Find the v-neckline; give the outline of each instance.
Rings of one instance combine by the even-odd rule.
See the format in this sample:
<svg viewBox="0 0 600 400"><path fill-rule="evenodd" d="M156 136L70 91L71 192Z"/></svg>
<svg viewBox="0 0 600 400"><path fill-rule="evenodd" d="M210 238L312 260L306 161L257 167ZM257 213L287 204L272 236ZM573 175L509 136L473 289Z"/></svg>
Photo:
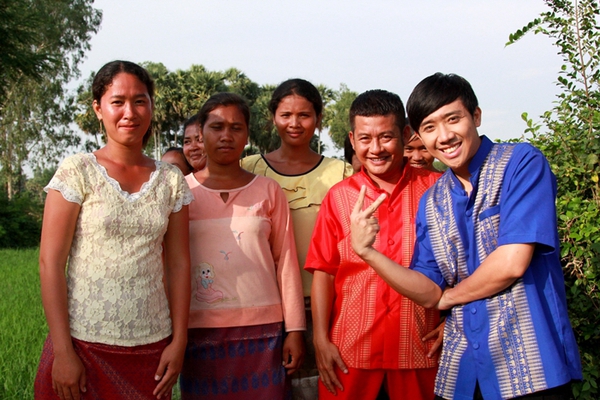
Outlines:
<svg viewBox="0 0 600 400"><path fill-rule="evenodd" d="M135 201L142 197L148 190L152 183L156 179L160 167L160 163L156 160L154 161L155 167L154 171L152 171L148 180L142 184L138 192L130 193L122 189L120 183L115 179L111 177L106 169L103 165L99 163L94 153L88 153L90 158L95 166L96 165L101 174L108 183L123 197L127 200L131 202Z"/></svg>

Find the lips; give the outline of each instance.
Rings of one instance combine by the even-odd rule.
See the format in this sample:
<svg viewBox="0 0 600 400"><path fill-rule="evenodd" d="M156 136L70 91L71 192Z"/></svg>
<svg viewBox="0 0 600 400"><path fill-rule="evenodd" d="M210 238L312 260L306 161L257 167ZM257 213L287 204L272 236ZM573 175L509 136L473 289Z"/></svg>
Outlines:
<svg viewBox="0 0 600 400"><path fill-rule="evenodd" d="M438 150L444 154L448 154L447 155L454 153L457 149L458 150L461 145L461 143L456 143L451 146L444 148L438 148Z"/></svg>

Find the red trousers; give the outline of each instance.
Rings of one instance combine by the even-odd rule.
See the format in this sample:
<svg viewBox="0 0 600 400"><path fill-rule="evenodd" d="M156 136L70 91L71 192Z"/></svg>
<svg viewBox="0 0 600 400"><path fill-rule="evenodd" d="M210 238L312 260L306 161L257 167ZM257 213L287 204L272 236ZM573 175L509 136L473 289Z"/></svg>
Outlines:
<svg viewBox="0 0 600 400"><path fill-rule="evenodd" d="M437 368L396 370L378 369L373 370L348 368L349 372L345 374L336 367L336 374L344 389L343 391L337 390L337 395L331 394L319 378L319 400L338 400L343 399L354 400L358 399L365 400L375 400L383 383L386 387L390 400L434 400L434 385Z"/></svg>

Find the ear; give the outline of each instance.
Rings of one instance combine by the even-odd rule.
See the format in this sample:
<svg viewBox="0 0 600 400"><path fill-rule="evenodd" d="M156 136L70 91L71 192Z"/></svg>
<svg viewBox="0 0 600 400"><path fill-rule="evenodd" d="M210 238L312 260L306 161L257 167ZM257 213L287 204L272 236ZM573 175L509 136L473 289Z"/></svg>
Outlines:
<svg viewBox="0 0 600 400"><path fill-rule="evenodd" d="M349 131L348 135L353 149L356 151L354 140L354 136L353 131Z"/></svg>
<svg viewBox="0 0 600 400"><path fill-rule="evenodd" d="M102 120L102 113L100 104L95 100L94 100L92 104L93 109L97 117L101 122Z"/></svg>
<svg viewBox="0 0 600 400"><path fill-rule="evenodd" d="M323 114L322 114L317 117L316 126L316 128L320 130L322 129L322 124L321 126L322 122Z"/></svg>
<svg viewBox="0 0 600 400"><path fill-rule="evenodd" d="M476 127L480 127L482 114L482 109L481 111L480 107L477 107L474 112L473 115L473 119Z"/></svg>

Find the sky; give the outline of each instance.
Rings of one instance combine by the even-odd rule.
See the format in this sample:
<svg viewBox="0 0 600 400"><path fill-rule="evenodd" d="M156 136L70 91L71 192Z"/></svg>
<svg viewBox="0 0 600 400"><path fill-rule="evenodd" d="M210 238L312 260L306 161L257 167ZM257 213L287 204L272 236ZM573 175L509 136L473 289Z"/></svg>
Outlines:
<svg viewBox="0 0 600 400"><path fill-rule="evenodd" d="M202 64L209 70L220 71L235 67L259 84L277 84L287 79L299 77L337 90L343 82L351 90L359 93L371 89L384 89L397 93L405 102L418 81L436 72L455 73L467 78L477 94L483 115L479 132L493 139L521 138L526 127L520 116L524 111L535 119L551 108L558 92L555 82L562 61L549 37L529 34L515 44L505 47L509 34L521 28L547 9L542 0L429 0L425 1L383 0L360 1L356 0L217 0L96 0L93 6L103 11L101 29L91 40L91 49L81 67L82 80L108 62L116 59L161 62L170 70L187 69L194 64Z"/></svg>

